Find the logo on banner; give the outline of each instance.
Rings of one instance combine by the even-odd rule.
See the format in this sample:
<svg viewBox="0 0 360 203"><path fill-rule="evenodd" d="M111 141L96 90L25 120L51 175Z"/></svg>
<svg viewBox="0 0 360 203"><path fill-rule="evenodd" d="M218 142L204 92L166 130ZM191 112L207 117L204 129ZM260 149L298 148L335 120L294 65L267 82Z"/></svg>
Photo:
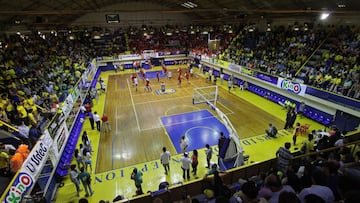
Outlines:
<svg viewBox="0 0 360 203"><path fill-rule="evenodd" d="M301 85L298 83L292 82L287 80L283 80L281 83L281 89L283 89L296 93L294 94L299 94L301 91Z"/></svg>
<svg viewBox="0 0 360 203"><path fill-rule="evenodd" d="M5 202L8 203L17 203L21 202L21 200L24 194L26 194L28 190L32 187L33 183L33 179L27 174L22 172L20 172L17 177L13 184L9 190L5 198Z"/></svg>
<svg viewBox="0 0 360 203"><path fill-rule="evenodd" d="M45 160L46 153L48 150L48 148L45 143L41 142L39 143L41 144L34 146L37 148L34 148L32 152L28 158L26 163L24 163L26 169L33 174L39 173L39 171L42 165Z"/></svg>

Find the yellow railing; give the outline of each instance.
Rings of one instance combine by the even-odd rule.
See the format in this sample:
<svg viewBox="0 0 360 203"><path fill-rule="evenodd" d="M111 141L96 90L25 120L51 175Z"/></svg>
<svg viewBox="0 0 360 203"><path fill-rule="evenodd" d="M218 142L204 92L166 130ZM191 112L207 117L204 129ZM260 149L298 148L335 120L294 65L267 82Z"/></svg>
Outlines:
<svg viewBox="0 0 360 203"><path fill-rule="evenodd" d="M14 131L18 132L18 129L15 127L9 124L8 123L1 120L0 119L0 124L7 126L9 128Z"/></svg>

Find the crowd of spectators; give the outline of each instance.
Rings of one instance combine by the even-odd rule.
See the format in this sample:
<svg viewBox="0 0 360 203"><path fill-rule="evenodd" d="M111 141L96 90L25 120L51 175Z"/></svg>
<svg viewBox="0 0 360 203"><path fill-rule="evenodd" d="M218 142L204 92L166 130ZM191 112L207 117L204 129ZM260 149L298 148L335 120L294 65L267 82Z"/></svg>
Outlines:
<svg viewBox="0 0 360 203"><path fill-rule="evenodd" d="M341 202L360 202L360 172L359 168L360 164L359 160L360 156L360 144L352 144L354 145L343 146L331 151L319 153L295 159L291 156L285 167L282 161L280 167L271 169L267 173L256 174L245 179L241 178L235 184L227 185L223 182L227 174L223 173L219 177L219 172L212 177L205 179L209 183L203 194L193 197L193 201L198 202L215 202L228 203L251 202L269 202L274 203L297 202L301 203L324 202L328 203ZM330 137L336 137L339 132L333 129ZM332 142L328 140L328 147L335 146Z"/></svg>
<svg viewBox="0 0 360 203"><path fill-rule="evenodd" d="M196 28L184 32L180 28L178 34L174 28L169 35L168 27L158 29L152 28L154 33L144 35L144 29L138 28L136 33L132 28L126 31L117 30L111 33L99 34L100 38L95 38L96 31L40 33L36 32L25 34L20 33L1 37L0 53L0 89L1 93L0 104L0 119L19 130L19 137L26 140L26 144L31 148L39 137L40 124L43 119L49 119L55 114L61 100L68 95L70 89L76 85L91 59L98 57L121 54L126 51L133 53L140 53L146 49L169 52L178 51L192 51L198 53L210 55L216 54L224 60L284 77L293 79L298 71L316 49L323 42L325 47L320 57L313 66L305 70L304 82L330 91L359 99L360 95L359 70L359 31L355 28L343 27L327 29L316 29L305 31L297 31L280 27L270 32L259 33L242 30L234 37L236 32L226 32L219 27L206 34ZM220 39L221 46L215 53L208 48L208 39ZM0 124L0 128L8 131L8 125Z"/></svg>
<svg viewBox="0 0 360 203"><path fill-rule="evenodd" d="M360 98L360 90L359 75L360 71L359 64L359 41L360 35L357 27L334 26L320 27L306 30L296 29L292 27L285 28L281 26L269 32L258 32L256 29L251 31L243 29L239 33L232 41L226 50L218 56L220 59L244 66L251 69L255 69L285 78L292 79L300 79L305 83L329 91L358 99ZM321 53L321 56L312 56L316 50ZM317 59L314 61L309 61L313 58Z"/></svg>
<svg viewBox="0 0 360 203"><path fill-rule="evenodd" d="M217 26L210 28L209 27L195 26L182 27L182 28L167 26L160 28L156 28L143 26L142 28L131 28L127 35L129 39L129 47L131 47L131 53L137 54L142 53L143 50L152 50L164 52L191 51L195 53L203 53L208 55L217 54L224 50L230 42L235 35L235 31L223 30L226 29L222 26ZM222 43L215 52L208 47L209 40L218 40Z"/></svg>
<svg viewBox="0 0 360 203"><path fill-rule="evenodd" d="M280 26L270 32L259 32L256 30L251 31L242 29L231 43L226 51L220 55L220 58L246 67L256 69L276 75L289 78L293 78L296 72L326 36L326 31L321 29L318 30L308 31L295 30L291 27L285 28L284 26Z"/></svg>
<svg viewBox="0 0 360 203"><path fill-rule="evenodd" d="M329 91L358 99L360 98L360 85L359 81L360 77L359 55L360 51L359 47L360 35L358 30L354 27L346 27L340 26L332 30L323 44L315 54L309 59L312 61L305 65L305 69L302 74L305 83Z"/></svg>

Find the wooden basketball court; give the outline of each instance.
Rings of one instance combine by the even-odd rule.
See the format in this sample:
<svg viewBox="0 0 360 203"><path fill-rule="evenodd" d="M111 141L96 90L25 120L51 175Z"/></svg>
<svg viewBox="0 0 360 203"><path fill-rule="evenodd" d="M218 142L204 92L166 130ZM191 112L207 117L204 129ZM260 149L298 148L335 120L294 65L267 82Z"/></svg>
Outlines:
<svg viewBox="0 0 360 203"><path fill-rule="evenodd" d="M177 73L173 73L173 79L163 78L158 82L156 78L151 80L152 92L144 92L145 81L140 80L137 92L130 78L131 74L110 75L108 79L104 110L109 117L111 125L111 132L101 134L99 145L96 172L99 173L129 166L158 159L163 146L167 147L171 154L177 154L174 146L160 120L160 117L168 115L181 114L187 112L198 111L202 109L207 109L216 116L216 113L210 109L208 105L204 104L192 105L193 89L197 87L203 87L212 85L203 78L197 75L188 82L183 78L181 88L177 84ZM249 102L229 92L223 88L219 88L219 98L217 107L228 116L241 139L257 135L264 134L264 130L268 128L268 123L271 122L276 126L282 126L283 122L277 117L268 113ZM159 90L161 81L165 82L167 88L172 88L176 91L172 94L157 95L154 90ZM223 84L227 84L225 80Z"/></svg>

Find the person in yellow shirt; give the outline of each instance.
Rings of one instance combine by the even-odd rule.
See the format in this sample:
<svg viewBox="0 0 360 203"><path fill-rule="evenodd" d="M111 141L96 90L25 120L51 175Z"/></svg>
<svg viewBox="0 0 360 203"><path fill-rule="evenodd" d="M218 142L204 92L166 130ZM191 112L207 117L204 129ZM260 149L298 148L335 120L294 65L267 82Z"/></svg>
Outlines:
<svg viewBox="0 0 360 203"><path fill-rule="evenodd" d="M24 122L26 124L24 125L29 125L28 118L28 114L24 106L24 103L25 102L21 101L17 103L17 112L19 116L20 121Z"/></svg>
<svg viewBox="0 0 360 203"><path fill-rule="evenodd" d="M316 151L314 149L314 136L311 132L308 136L308 139L306 139L302 142L301 153L308 153Z"/></svg>
<svg viewBox="0 0 360 203"><path fill-rule="evenodd" d="M10 157L8 153L4 151L0 151L0 176L7 176L9 174L10 166Z"/></svg>
<svg viewBox="0 0 360 203"><path fill-rule="evenodd" d="M33 113L32 109L29 109L28 112L28 119L30 124L37 125L37 121Z"/></svg>
<svg viewBox="0 0 360 203"><path fill-rule="evenodd" d="M331 81L332 77L330 73L327 73L324 77L324 79L321 85L322 90L323 89L327 89L327 87Z"/></svg>
<svg viewBox="0 0 360 203"><path fill-rule="evenodd" d="M330 85L329 91L332 92L337 92L338 87L342 82L341 75L340 73L337 77L333 77L331 87Z"/></svg>

